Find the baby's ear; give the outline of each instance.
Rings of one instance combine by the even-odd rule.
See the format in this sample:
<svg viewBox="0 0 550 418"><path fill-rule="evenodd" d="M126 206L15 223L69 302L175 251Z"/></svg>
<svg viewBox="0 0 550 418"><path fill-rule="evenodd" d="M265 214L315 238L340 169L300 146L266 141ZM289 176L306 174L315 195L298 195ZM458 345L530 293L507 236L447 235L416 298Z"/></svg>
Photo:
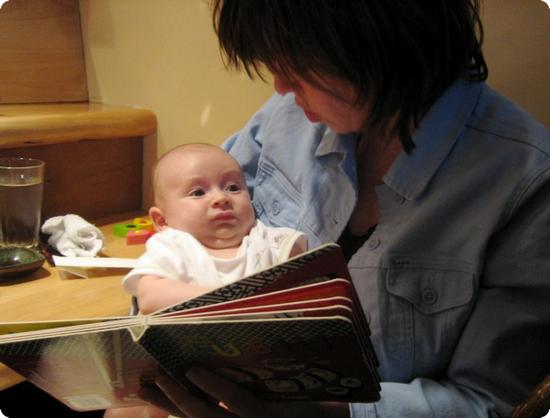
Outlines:
<svg viewBox="0 0 550 418"><path fill-rule="evenodd" d="M160 208L159 208L155 206L151 207L149 211L149 215L154 225L155 229L157 232L162 230L167 227L166 219L165 218Z"/></svg>

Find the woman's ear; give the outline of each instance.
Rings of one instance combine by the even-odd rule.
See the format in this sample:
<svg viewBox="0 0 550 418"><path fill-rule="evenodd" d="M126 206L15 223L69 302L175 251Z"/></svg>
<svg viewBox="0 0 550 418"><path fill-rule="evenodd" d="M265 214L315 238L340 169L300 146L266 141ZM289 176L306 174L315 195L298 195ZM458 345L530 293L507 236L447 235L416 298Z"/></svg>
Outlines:
<svg viewBox="0 0 550 418"><path fill-rule="evenodd" d="M155 206L152 206L149 211L149 215L154 225L155 229L157 232L162 230L166 228L167 227L167 223L161 209Z"/></svg>

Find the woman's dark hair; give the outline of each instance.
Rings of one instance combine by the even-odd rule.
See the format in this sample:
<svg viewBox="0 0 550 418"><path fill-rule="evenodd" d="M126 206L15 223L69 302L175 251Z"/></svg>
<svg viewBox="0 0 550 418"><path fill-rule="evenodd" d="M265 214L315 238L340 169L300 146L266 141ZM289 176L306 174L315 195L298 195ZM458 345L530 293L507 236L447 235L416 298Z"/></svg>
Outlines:
<svg viewBox="0 0 550 418"><path fill-rule="evenodd" d="M261 77L262 66L273 69L292 80L293 73L315 85L317 76L327 75L344 79L352 83L357 89L357 104L369 104L370 112L365 122L363 134L383 131L388 121L394 121L391 134L398 134L406 152L412 151L411 126L418 126L419 121L438 97L457 79L464 78L474 81L486 79L488 70L481 51L483 31L479 15L479 0L212 0L214 27L228 66L245 69L251 78L255 73Z"/></svg>

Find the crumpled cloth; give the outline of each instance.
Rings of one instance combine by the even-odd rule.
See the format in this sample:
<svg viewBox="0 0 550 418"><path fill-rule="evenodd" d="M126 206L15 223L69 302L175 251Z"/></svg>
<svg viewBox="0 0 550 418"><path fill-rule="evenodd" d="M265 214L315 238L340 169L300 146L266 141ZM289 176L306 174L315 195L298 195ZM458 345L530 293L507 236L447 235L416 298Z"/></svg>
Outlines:
<svg viewBox="0 0 550 418"><path fill-rule="evenodd" d="M104 235L97 227L91 224L78 215L72 214L67 214L69 215L52 217L44 222L41 228L41 232L52 235L48 239L48 244L59 251L62 255L67 256L87 257L94 256L103 248L104 242Z"/></svg>

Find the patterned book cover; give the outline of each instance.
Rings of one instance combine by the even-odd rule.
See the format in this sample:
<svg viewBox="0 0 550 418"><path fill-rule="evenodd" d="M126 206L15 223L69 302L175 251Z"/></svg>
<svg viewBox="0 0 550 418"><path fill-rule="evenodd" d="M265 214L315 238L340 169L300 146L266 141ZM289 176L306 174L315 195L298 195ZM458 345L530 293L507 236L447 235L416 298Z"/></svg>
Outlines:
<svg viewBox="0 0 550 418"><path fill-rule="evenodd" d="M152 351L165 370L172 370L172 376L180 381L185 381L185 373L190 366L204 367L246 387L261 398L275 400L311 401L320 400L370 402L380 399L378 380L358 342L356 332L351 320L343 316L319 317L304 317L295 318L276 318L268 320L245 320L163 325L151 328L141 342L146 349Z"/></svg>

